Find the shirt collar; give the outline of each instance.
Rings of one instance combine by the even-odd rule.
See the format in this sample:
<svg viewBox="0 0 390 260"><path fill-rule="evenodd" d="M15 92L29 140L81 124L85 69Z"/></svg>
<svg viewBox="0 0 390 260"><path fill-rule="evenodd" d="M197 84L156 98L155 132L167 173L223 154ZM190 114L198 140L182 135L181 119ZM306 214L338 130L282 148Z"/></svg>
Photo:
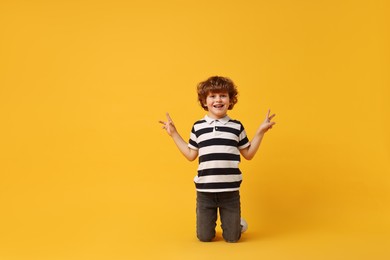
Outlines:
<svg viewBox="0 0 390 260"><path fill-rule="evenodd" d="M208 124L212 124L213 122L218 121L225 125L230 119L231 121L231 119L227 114L225 117L218 119L214 119L210 117L207 114L204 118Z"/></svg>

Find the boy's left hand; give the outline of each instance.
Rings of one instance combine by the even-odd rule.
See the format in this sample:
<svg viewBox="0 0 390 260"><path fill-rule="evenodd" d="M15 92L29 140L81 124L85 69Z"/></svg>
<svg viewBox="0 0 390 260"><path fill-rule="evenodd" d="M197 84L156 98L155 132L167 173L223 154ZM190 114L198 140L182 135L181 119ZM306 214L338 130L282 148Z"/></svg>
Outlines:
<svg viewBox="0 0 390 260"><path fill-rule="evenodd" d="M262 134L266 133L269 129L273 129L272 128L275 123L276 122L271 122L271 121L275 115L275 114L270 115L270 108L267 113L266 117L264 121L260 126L259 128L259 132Z"/></svg>

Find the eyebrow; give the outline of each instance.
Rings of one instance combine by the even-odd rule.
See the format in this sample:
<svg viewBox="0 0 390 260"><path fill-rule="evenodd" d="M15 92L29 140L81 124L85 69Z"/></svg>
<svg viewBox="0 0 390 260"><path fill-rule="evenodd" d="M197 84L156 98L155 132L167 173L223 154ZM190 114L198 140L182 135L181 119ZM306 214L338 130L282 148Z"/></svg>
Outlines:
<svg viewBox="0 0 390 260"><path fill-rule="evenodd" d="M218 94L222 95L226 95L230 94L227 92L223 92L218 91L214 92L210 92L206 95L213 95Z"/></svg>

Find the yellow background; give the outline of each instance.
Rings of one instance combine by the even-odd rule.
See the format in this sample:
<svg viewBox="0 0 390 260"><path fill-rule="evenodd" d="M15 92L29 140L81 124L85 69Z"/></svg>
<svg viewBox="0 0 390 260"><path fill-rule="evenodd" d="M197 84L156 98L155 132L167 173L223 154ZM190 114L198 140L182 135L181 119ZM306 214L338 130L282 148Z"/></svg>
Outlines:
<svg viewBox="0 0 390 260"><path fill-rule="evenodd" d="M0 7L0 259L355 259L389 259L390 229L390 103L389 2L384 0L348 1L286 1L215 1L211 0L191 1L140 1L20 1L2 0ZM211 75L229 76L238 85L239 101L230 116L243 122L250 139L270 107L276 114L276 126L266 136L258 154L252 161L243 161L242 211L250 226L239 244L227 244L219 237L215 243L199 243L195 235L195 191L192 181L198 164L187 162L158 123L169 112L184 139L188 139L192 123L205 115L197 103L195 85Z"/></svg>

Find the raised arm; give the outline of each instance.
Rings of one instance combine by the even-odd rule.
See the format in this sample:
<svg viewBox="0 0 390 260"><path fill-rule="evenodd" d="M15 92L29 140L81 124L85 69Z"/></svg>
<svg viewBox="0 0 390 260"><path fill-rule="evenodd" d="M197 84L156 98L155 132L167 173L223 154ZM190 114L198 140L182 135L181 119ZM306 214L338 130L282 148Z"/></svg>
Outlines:
<svg viewBox="0 0 390 260"><path fill-rule="evenodd" d="M198 151L196 150L191 149L188 147L188 143L181 137L176 128L171 118L167 112L166 114L167 120L166 122L162 121L159 121L159 123L163 124L162 128L165 129L169 136L171 136L174 142L182 154L190 161L192 161L196 159L198 155Z"/></svg>
<svg viewBox="0 0 390 260"><path fill-rule="evenodd" d="M275 122L271 122L272 118L276 115L274 114L270 116L270 110L268 110L266 117L264 121L259 127L256 132L251 142L251 145L241 150L240 151L241 154L245 159L250 160L254 157L261 143L265 133L270 129L271 129Z"/></svg>

